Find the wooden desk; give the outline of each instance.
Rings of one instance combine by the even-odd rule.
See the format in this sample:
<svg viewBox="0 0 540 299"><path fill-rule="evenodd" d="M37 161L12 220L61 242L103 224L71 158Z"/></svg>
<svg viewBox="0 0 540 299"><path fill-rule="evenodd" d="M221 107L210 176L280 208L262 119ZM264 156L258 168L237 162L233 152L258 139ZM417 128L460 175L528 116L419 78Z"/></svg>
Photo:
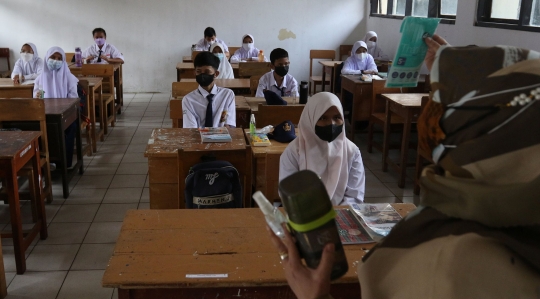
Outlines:
<svg viewBox="0 0 540 299"><path fill-rule="evenodd" d="M96 130L96 125L95 106L96 100L95 95L98 94L101 98L102 90L102 84L103 78L99 77L80 77L79 80L87 80L89 84L89 94L87 95L88 117L90 120L90 139L92 143L92 150L95 154L97 151L97 140L99 136L100 141L104 142L104 132L102 127L100 130Z"/></svg>
<svg viewBox="0 0 540 299"><path fill-rule="evenodd" d="M14 84L12 78L0 78L0 98L33 98L33 94L34 84L28 84L24 85L18 84Z"/></svg>
<svg viewBox="0 0 540 299"><path fill-rule="evenodd" d="M119 298L231 298L239 296L245 298L296 298L287 284L279 256L266 231L266 224L262 213L256 208L242 209L190 210L131 210L127 212L117 243L102 280L102 287L118 288ZM360 289L356 266L367 250L371 249L376 243L359 245L344 245L345 251L349 265L349 271L342 277L332 283L331 292L333 298L360 298ZM391 204L403 217L416 208L411 204ZM227 278L185 278L189 274L227 274Z"/></svg>
<svg viewBox="0 0 540 299"><path fill-rule="evenodd" d="M38 139L41 135L41 132L33 131L0 131L0 177L5 179L8 197L12 229L10 233L6 232L1 234L1 238L12 238L13 240L17 273L22 275L26 269L25 252L39 232L41 240L47 239L47 226L44 202L40 195L41 193L41 184L40 180L41 174L39 143ZM33 171L33 182L35 198L36 212L36 222L29 231L23 232L20 209L17 174L19 170L25 166L29 161L32 165Z"/></svg>
<svg viewBox="0 0 540 299"><path fill-rule="evenodd" d="M57 162L57 170L61 172L63 189L63 198L69 198L69 183L71 179L76 173L78 168L79 174L83 174L84 170L80 127L79 106L80 101L77 97L76 99L44 99L45 107L46 119L48 143L50 160ZM75 139L76 148L77 162L73 164L73 169L68 171L66 157L66 146L65 141L64 132L72 123L76 123L76 141Z"/></svg>
<svg viewBox="0 0 540 299"><path fill-rule="evenodd" d="M195 78L194 70L194 66L193 62L179 62L176 67L177 73L177 82L180 82L182 78L186 79L187 78L191 78L191 79ZM233 63L235 64L231 64L233 71L235 77L238 77L238 72L239 64L237 63Z"/></svg>
<svg viewBox="0 0 540 299"><path fill-rule="evenodd" d="M405 183L408 150L410 141L410 136L411 124L416 121L421 111L421 100L423 96L428 96L428 94L422 93L412 93L410 94L382 94L382 96L386 101L386 124L384 130L383 153L383 171L387 171L389 165L397 169L400 177L398 183L399 188L403 188ZM399 163L395 163L388 158L388 150L389 152L391 117L393 112L404 119L404 122L400 158Z"/></svg>
<svg viewBox="0 0 540 299"><path fill-rule="evenodd" d="M183 56L182 58L182 62L193 62L193 60L191 56L191 55L187 56Z"/></svg>
<svg viewBox="0 0 540 299"><path fill-rule="evenodd" d="M367 82L361 81L359 75L342 75L341 92L341 96L343 101L345 95L343 91L349 91L352 95L351 135L354 136L355 130L355 121L368 121L370 116L371 110L372 88L372 82Z"/></svg>
<svg viewBox="0 0 540 299"><path fill-rule="evenodd" d="M335 93L334 86L334 80L336 75L335 72L335 65L340 64L344 61L332 61L324 60L326 61L319 60L319 65L320 63L323 67L322 80L322 89L323 93L325 91L326 79L326 69L329 68L330 70L331 77L330 84L330 92Z"/></svg>
<svg viewBox="0 0 540 299"><path fill-rule="evenodd" d="M150 209L177 209L180 207L178 199L179 194L179 173L177 157L180 148L186 151L206 151L210 152L216 149L223 149L224 147L237 146L234 149L246 146L243 130L239 128L229 129L233 142L229 143L202 143L198 129L172 128L164 128L160 129L154 129L149 140L144 156L148 158L150 193Z"/></svg>
<svg viewBox="0 0 540 299"><path fill-rule="evenodd" d="M251 111L249 106L243 96L235 96L236 112L236 128L248 128L249 124ZM170 117L173 123L172 128L181 128L183 120L182 99L170 99Z"/></svg>
<svg viewBox="0 0 540 299"><path fill-rule="evenodd" d="M4 299L7 295L7 284L5 274L5 269L3 259L3 255L1 250L0 252L0 299ZM1 246L1 237L0 239L0 248Z"/></svg>
<svg viewBox="0 0 540 299"><path fill-rule="evenodd" d="M266 101L264 97L245 97L246 101L249 106L251 110L251 113L255 115L257 118L259 104L266 104ZM299 99L298 97L295 103L293 97L282 97L288 104L289 105L301 105L305 106L305 104L299 104Z"/></svg>

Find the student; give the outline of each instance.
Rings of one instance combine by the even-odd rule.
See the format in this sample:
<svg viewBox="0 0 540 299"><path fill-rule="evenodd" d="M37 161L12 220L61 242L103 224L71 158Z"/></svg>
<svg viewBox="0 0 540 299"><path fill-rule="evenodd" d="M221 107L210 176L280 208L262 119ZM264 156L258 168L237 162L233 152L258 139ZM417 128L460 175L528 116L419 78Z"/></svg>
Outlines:
<svg viewBox="0 0 540 299"><path fill-rule="evenodd" d="M82 54L87 63L101 64L116 63L124 63L124 58L121 52L114 46L106 42L106 31L102 28L95 28L92 32L93 37L95 41L95 44L86 49Z"/></svg>
<svg viewBox="0 0 540 299"><path fill-rule="evenodd" d="M374 59L375 60L388 61L389 57L385 54L379 46L378 43L378 38L377 33L373 31L370 31L365 34L363 41L366 43L368 50L368 54L370 54Z"/></svg>
<svg viewBox="0 0 540 299"><path fill-rule="evenodd" d="M40 98L40 87L42 88L44 93L43 95L44 99L53 98L78 98L77 88L78 80L71 72L66 62L64 50L59 47L52 47L47 52L45 57L46 61L44 65L42 73L37 77L34 83L34 94L36 98ZM75 122L65 130L66 150L67 167L71 167L72 163L75 135L77 127L77 123Z"/></svg>
<svg viewBox="0 0 540 299"><path fill-rule="evenodd" d="M320 92L311 97L303 110L298 127L299 131L298 137L289 144L281 156L280 160L279 179L281 180L298 171L308 169L320 176L327 189L333 205L348 205L354 203L362 203L364 199L365 181L365 173L359 148L346 137L344 130L344 121L341 103L336 95L328 92Z"/></svg>
<svg viewBox="0 0 540 299"><path fill-rule="evenodd" d="M42 73L43 67L43 61L38 55L36 46L32 43L26 43L22 46L20 54L22 56L16 61L11 77L15 84L21 83L25 80L31 80L36 79L38 75ZM18 77L22 73L22 78Z"/></svg>
<svg viewBox="0 0 540 299"><path fill-rule="evenodd" d="M214 127L236 127L235 95L232 90L216 86L213 81L219 74L218 68L220 63L219 58L209 52L201 52L195 57L194 62L196 80L199 85L198 88L185 96L182 101L183 117L183 128Z"/></svg>
<svg viewBox="0 0 540 299"><path fill-rule="evenodd" d="M196 45L195 50L198 51L210 51L211 45L216 42L218 42L222 44L224 48L224 52L226 57L229 57L229 52L228 48L226 44L223 40L217 38L215 30L211 27L207 27L204 31L204 38L199 41Z"/></svg>
<svg viewBox="0 0 540 299"><path fill-rule="evenodd" d="M288 53L285 49L277 48L271 52L270 57L272 71L268 72L260 78L258 87L256 93L256 97L264 97L264 90L270 90L283 97L285 96L289 97L295 94L298 96L298 86L297 82L292 75L288 74L290 62Z"/></svg>
<svg viewBox="0 0 540 299"><path fill-rule="evenodd" d="M217 42L213 44L212 45L210 51L212 53L217 57L219 58L220 62L218 70L219 74L216 78L217 79L234 79L234 73L232 67L229 62L226 58L223 52L223 48L224 48L222 44L218 42Z"/></svg>
<svg viewBox="0 0 540 299"><path fill-rule="evenodd" d="M361 41L357 41L353 46L352 50L351 55L344 63L342 71L342 74L377 74L377 67L372 56L367 53L368 48L365 42Z"/></svg>
<svg viewBox="0 0 540 299"><path fill-rule="evenodd" d="M254 37L250 34L245 34L242 39L242 47L237 50L231 58L231 62L236 63L242 61L251 61L254 59L258 61L259 50L254 45ZM266 57L264 57L264 61L268 61Z"/></svg>

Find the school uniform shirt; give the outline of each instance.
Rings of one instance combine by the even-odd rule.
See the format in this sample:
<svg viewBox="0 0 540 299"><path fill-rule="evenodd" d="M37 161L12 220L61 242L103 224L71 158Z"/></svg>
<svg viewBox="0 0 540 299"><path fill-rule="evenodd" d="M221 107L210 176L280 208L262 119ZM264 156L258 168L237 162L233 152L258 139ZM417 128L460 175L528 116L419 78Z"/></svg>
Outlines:
<svg viewBox="0 0 540 299"><path fill-rule="evenodd" d="M377 71L377 67L372 56L369 54L367 54L366 58L362 59L358 58L356 52L361 46L367 50L367 46L365 42L359 41L354 44L351 52L351 56L347 58L343 65L342 74L361 74L362 71Z"/></svg>
<svg viewBox="0 0 540 299"><path fill-rule="evenodd" d="M198 51L210 51L211 44L208 42L203 38L196 44L195 50ZM221 43L223 45L224 49L223 48L224 53L227 52L229 52L229 50L226 44L223 40L216 38L215 42Z"/></svg>
<svg viewBox="0 0 540 299"><path fill-rule="evenodd" d="M40 85L43 89L45 99L50 98L78 98L77 88L78 80L70 71L65 59L65 52L59 47L51 47L47 52L45 57L49 57L55 53L60 53L63 59L61 68L52 72L47 66L44 66L42 73L37 77L34 83L33 96L39 91Z"/></svg>
<svg viewBox="0 0 540 299"><path fill-rule="evenodd" d="M37 78L41 73L43 69L44 62L38 55L37 49L33 43L27 43L24 45L29 45L32 49L34 53L32 59L28 62L23 61L22 59L18 59L16 62L13 70L11 76L12 80L16 75L22 74L26 80L32 80Z"/></svg>
<svg viewBox="0 0 540 299"><path fill-rule="evenodd" d="M296 96L298 96L298 83L292 75L288 74L285 76L283 81L281 85L278 87L272 70L264 75L260 78L258 87L256 93L256 97L264 97L264 90L269 90L274 92L278 95L288 97L293 96L292 90L296 90Z"/></svg>
<svg viewBox="0 0 540 299"><path fill-rule="evenodd" d="M114 46L105 42L105 43L101 49L99 49L99 45L95 44L86 49L81 55L85 58L91 56L95 57L94 58L91 63L96 64L107 64L109 63L102 59L101 62L97 62L100 50L102 51L102 55L104 55L108 57L109 58L119 58L123 60L124 60L124 57L120 51Z"/></svg>
<svg viewBox="0 0 540 299"><path fill-rule="evenodd" d="M226 125L236 127L236 113L235 96L234 91L214 85L210 93L214 94L212 106L213 118L213 123L212 127L222 127ZM183 115L183 128L197 128L204 127L208 103L207 96L210 94L200 86L197 89L183 97L182 103Z"/></svg>
<svg viewBox="0 0 540 299"><path fill-rule="evenodd" d="M254 38L251 34L247 34L242 37L242 47L235 51L234 55L231 56L230 60L232 63L236 63L241 61L243 60L247 60L251 58L258 58L259 53L259 49L255 48L254 45ZM252 48L248 49L244 48L244 46L243 41L245 37L249 37L252 39L253 43L250 44ZM265 56L263 61L267 62L268 60Z"/></svg>

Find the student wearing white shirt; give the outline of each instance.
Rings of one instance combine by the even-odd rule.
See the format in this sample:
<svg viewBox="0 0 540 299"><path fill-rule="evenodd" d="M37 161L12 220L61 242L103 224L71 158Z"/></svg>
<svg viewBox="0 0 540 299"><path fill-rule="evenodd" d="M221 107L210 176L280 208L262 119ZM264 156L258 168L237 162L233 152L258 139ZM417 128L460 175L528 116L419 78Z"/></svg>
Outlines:
<svg viewBox="0 0 540 299"><path fill-rule="evenodd" d="M343 111L340 101L336 95L328 92L320 92L311 97L304 108L299 122L297 138L290 143L280 157L279 181L300 170L310 170L316 173L324 183L333 205L348 205L354 203L360 203L364 202L365 184L365 172L359 148L347 138L343 129L344 125Z"/></svg>
<svg viewBox="0 0 540 299"><path fill-rule="evenodd" d="M230 59L232 63L236 63L242 61L254 61L252 60L258 61L259 50L254 45L254 38L251 34L247 34L242 37L242 47L238 49ZM263 58L266 63L268 61L266 57Z"/></svg>
<svg viewBox="0 0 540 299"><path fill-rule="evenodd" d="M364 37L364 41L366 44L368 48L368 54L370 54L375 60L388 61L389 59L388 55L385 54L379 46L378 43L378 36L376 32L372 31L368 31Z"/></svg>
<svg viewBox="0 0 540 299"><path fill-rule="evenodd" d="M270 90L283 97L289 97L293 95L298 95L298 84L292 75L288 74L290 63L287 50L276 48L271 52L270 57L272 71L268 72L260 78L258 87L256 93L256 97L264 97L264 90Z"/></svg>
<svg viewBox="0 0 540 299"><path fill-rule="evenodd" d="M377 74L378 70L373 58L368 52L368 47L364 41L357 41L353 46L350 57L345 61L343 65L342 74Z"/></svg>
<svg viewBox="0 0 540 299"><path fill-rule="evenodd" d="M21 83L25 80L31 80L36 79L38 75L40 75L43 69L43 61L38 55L36 46L32 43L25 43L21 49L20 56L22 57L16 61L11 77L15 84ZM19 77L22 73L22 78Z"/></svg>
<svg viewBox="0 0 540 299"><path fill-rule="evenodd" d="M101 64L116 63L124 63L124 58L121 52L114 46L106 42L106 31L102 28L95 28L92 32L95 44L86 49L82 54L87 63Z"/></svg>
<svg viewBox="0 0 540 299"><path fill-rule="evenodd" d="M215 30L211 27L207 27L204 31L204 38L199 41L196 45L195 50L198 51L210 51L211 45L217 42L221 43L224 47L224 53L226 57L229 57L229 50L226 44L223 40L217 38Z"/></svg>
<svg viewBox="0 0 540 299"><path fill-rule="evenodd" d="M196 78L199 87L195 90L183 97L182 103L183 115L183 128L189 128L212 127L236 127L236 113L235 96L232 90L216 86L214 80L219 74L218 68L220 63L219 59L213 54L209 52L201 52L194 58L194 63Z"/></svg>

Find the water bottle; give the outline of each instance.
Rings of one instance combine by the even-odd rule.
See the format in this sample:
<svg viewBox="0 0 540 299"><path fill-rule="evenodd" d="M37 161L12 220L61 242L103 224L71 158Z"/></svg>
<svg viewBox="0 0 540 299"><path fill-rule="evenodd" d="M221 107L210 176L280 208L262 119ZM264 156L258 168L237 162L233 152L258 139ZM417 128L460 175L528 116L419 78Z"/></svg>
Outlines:
<svg viewBox="0 0 540 299"><path fill-rule="evenodd" d="M256 123L254 114L251 114L250 121L250 135L252 139L253 137L256 133Z"/></svg>
<svg viewBox="0 0 540 299"><path fill-rule="evenodd" d="M296 88L292 90L291 93L293 99L293 103L291 104L297 104L297 90Z"/></svg>
<svg viewBox="0 0 540 299"><path fill-rule="evenodd" d="M335 219L336 215L324 184L314 172L308 170L304 170L295 173L284 179L279 184L280 196L288 216L290 229L297 242L297 246L308 267L313 269L317 268L320 262L325 245L331 243L335 244L335 261L332 268L331 277L332 281L344 275L348 270L348 264L342 244L339 235Z"/></svg>
<svg viewBox="0 0 540 299"><path fill-rule="evenodd" d="M39 85L38 96L38 98L43 99L44 99L44 93L45 93L43 89L43 86L41 85Z"/></svg>
<svg viewBox="0 0 540 299"><path fill-rule="evenodd" d="M260 62L264 62L264 54L263 50L260 50L258 56L258 61Z"/></svg>
<svg viewBox="0 0 540 299"><path fill-rule="evenodd" d="M277 237L284 238L285 234L282 224L287 222L285 217L278 208L273 206L263 194L262 192L258 191L253 194L253 198L265 216L266 221L269 226Z"/></svg>
<svg viewBox="0 0 540 299"><path fill-rule="evenodd" d="M77 67L81 67L82 65L82 54L81 49L80 47L76 47L75 50L75 62Z"/></svg>
<svg viewBox="0 0 540 299"><path fill-rule="evenodd" d="M301 81L300 88L300 104L305 104L307 103L308 95L308 82L306 81Z"/></svg>

